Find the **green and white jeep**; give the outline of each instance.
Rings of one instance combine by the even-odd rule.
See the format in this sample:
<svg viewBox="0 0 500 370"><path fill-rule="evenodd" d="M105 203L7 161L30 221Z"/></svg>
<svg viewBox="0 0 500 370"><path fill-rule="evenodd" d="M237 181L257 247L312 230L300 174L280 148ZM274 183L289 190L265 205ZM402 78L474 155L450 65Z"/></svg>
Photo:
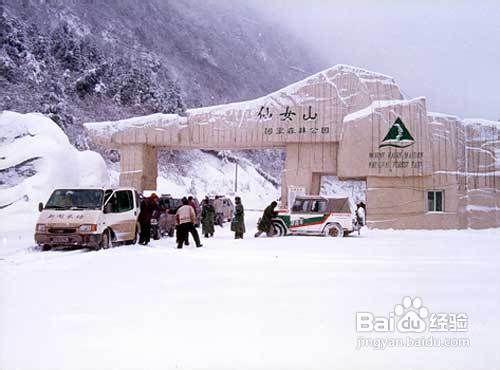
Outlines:
<svg viewBox="0 0 500 370"><path fill-rule="evenodd" d="M333 237L341 237L355 231L359 231L362 225L358 221L353 203L348 197L307 196L301 195L296 197L292 207L291 212L287 210L280 210L276 218L272 219L275 236L296 235L321 235Z"/></svg>

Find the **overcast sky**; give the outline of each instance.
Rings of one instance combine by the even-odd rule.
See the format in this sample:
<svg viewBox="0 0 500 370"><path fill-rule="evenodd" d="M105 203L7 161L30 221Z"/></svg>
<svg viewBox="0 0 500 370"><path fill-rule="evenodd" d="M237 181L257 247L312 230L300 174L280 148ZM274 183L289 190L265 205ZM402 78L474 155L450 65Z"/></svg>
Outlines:
<svg viewBox="0 0 500 370"><path fill-rule="evenodd" d="M478 117L500 120L500 0L327 0L252 0L268 17L288 27L318 51L324 57L324 68L339 63L351 64L393 76L397 81L405 94L411 97L424 96L428 98L429 110L454 114L464 117Z"/></svg>

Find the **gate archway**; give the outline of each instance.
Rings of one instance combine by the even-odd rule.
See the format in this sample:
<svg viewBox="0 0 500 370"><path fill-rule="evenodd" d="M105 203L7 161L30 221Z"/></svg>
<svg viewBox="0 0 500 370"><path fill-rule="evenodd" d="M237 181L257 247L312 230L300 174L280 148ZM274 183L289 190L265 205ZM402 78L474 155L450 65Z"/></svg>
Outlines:
<svg viewBox="0 0 500 370"><path fill-rule="evenodd" d="M333 175L343 179L367 179L367 195L372 223L379 227L467 227L473 219L479 225L500 225L499 196L496 189L495 172L487 169L495 166L495 143L488 154L480 155L476 170L483 173L477 178L493 179L484 183L479 181L477 187L488 189L488 199L477 201L495 205L490 211L482 213L479 218L468 214L467 205L460 203L460 197L467 194L469 188L459 186L460 181L468 183L469 169L460 167L470 142L466 125L453 116L437 116L427 112L425 98L405 99L395 81L388 76L345 65L338 65L266 96L250 101L187 110L185 116L166 114L159 114L111 122L88 123L84 125L97 143L118 149L121 153L120 184L135 187L140 190L156 188L158 148L225 150L272 148L284 148L286 152L285 166L282 177L282 200L286 202L288 186L303 186L309 194L318 194L321 175ZM431 188L446 189L447 203L453 215L430 214L426 208L426 192Z"/></svg>

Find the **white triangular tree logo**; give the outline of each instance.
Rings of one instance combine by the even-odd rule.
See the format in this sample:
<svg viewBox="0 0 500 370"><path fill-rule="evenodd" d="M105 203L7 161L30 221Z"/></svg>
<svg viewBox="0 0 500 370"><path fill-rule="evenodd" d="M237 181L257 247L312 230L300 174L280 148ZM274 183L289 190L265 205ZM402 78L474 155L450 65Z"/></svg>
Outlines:
<svg viewBox="0 0 500 370"><path fill-rule="evenodd" d="M415 141L404 124L402 120L398 117L389 130L389 131L379 146L379 148L389 146L401 148L407 147L412 145Z"/></svg>

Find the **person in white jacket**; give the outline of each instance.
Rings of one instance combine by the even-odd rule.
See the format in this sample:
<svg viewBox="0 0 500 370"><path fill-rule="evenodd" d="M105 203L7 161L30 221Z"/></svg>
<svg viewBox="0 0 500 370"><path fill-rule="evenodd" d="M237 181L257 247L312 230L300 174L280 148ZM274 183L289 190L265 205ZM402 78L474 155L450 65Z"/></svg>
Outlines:
<svg viewBox="0 0 500 370"><path fill-rule="evenodd" d="M191 233L196 244L196 247L202 247L198 233L194 225L196 221L196 216L195 211L193 207L189 205L188 199L184 197L182 200L182 206L177 210L176 214L177 236L177 248L182 249L183 245L187 240L189 231Z"/></svg>

